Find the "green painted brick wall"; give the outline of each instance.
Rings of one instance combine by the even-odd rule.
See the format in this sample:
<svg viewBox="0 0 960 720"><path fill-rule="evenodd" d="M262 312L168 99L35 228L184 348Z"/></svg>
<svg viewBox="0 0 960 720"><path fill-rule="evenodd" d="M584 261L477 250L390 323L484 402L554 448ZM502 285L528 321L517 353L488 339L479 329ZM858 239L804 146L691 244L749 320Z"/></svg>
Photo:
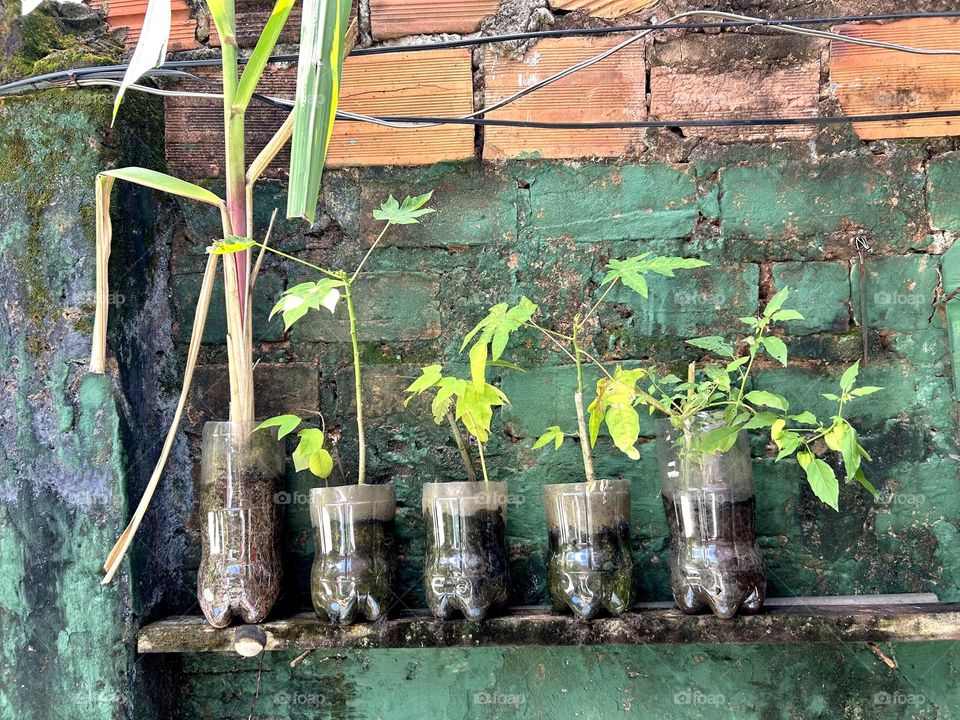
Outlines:
<svg viewBox="0 0 960 720"><path fill-rule="evenodd" d="M864 332L870 349L862 380L887 389L850 410L875 461L868 471L882 497L844 487L841 515L819 505L792 463L775 464L759 440L753 443L760 537L773 595L935 591L944 600L960 600L957 533L956 398L944 315L932 310L941 259L929 241L945 213L960 212L960 199L914 145L812 158L802 147L705 146L686 163L601 164L517 163L487 167L465 162L421 170L342 171L328 175L326 217L306 235L287 223L279 226L278 248L328 266L354 265L379 230L369 212L388 196L436 189L437 214L394 235L372 258L367 293L358 296L361 317L370 320L362 334L373 481L397 483L403 604L422 606L418 569L424 553L419 494L424 481L463 479L456 453L443 428L434 427L422 403L403 409L401 390L428 362L461 362L459 340L493 303L528 295L561 324L594 293L608 258L648 251L698 256L714 265L670 282L655 279L649 301L613 294L589 332L590 351L609 363L656 361L675 369L694 357L682 341L698 334L738 332L737 316L751 314L778 288L792 287L794 305L807 316L784 335L795 362L788 368L761 366L755 383L822 412L843 368L860 357ZM283 656L266 659L257 712L266 717L567 717L572 707L583 717L651 716L677 718L949 717L960 700L953 681L957 659L951 645L891 645L901 668L892 672L864 647L617 648L375 652L313 657L291 672ZM515 604L543 603L545 542L541 485L582 479L577 447L541 454L529 446L548 424L573 430L573 370L535 335L520 335L506 353L529 372L504 372L500 381L514 402L498 418L490 449L492 476L510 483L509 529ZM342 324L319 314L284 338L260 343L256 350L280 397L262 391L263 414L319 408L342 432L347 475L353 472L351 372ZM602 437L596 454L600 475L631 478L636 583L641 599L666 600L666 530L658 492L652 421L644 419L640 461L628 461ZM232 717L247 710L257 663L195 657L185 659L188 716ZM314 479L290 475L287 519L290 566L286 599L303 603L312 547L304 499ZM183 204L183 232L173 262L196 270L216 218ZM300 270L270 258L264 270L273 288L304 280ZM207 393L190 433L195 443L200 421L225 410L224 391ZM284 203L282 183L265 183L257 201L261 218ZM866 243L866 327L861 327L858 240ZM203 351L213 377L222 374L223 350L212 343ZM174 276L174 296L185 298L192 290ZM501 694L501 704L484 704L486 692Z"/></svg>

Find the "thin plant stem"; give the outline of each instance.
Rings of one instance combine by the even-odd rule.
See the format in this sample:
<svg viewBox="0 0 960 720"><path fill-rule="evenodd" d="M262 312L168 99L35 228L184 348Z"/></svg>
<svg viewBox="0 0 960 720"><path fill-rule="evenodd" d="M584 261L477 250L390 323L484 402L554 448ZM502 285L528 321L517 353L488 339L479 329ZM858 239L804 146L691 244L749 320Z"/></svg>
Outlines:
<svg viewBox="0 0 960 720"><path fill-rule="evenodd" d="M477 443L478 455L480 460L481 468L483 476L483 481L485 486L489 486L489 479L483 449L483 444L478 438Z"/></svg>
<svg viewBox="0 0 960 720"><path fill-rule="evenodd" d="M342 280L343 275L323 268L301 259L283 252L272 247L267 246L265 243L261 243L251 239L255 246L289 260L293 261L317 271L329 277Z"/></svg>
<svg viewBox="0 0 960 720"><path fill-rule="evenodd" d="M581 328L588 318L596 311L599 306L606 298L616 285L619 280L615 280L610 283L606 289L599 298L583 317L578 321Z"/></svg>
<svg viewBox="0 0 960 720"><path fill-rule="evenodd" d="M364 256L348 282L353 283L360 273L369 257L380 242L392 224L391 222L387 222L374 242Z"/></svg>
<svg viewBox="0 0 960 720"><path fill-rule="evenodd" d="M477 482L476 472L472 457L465 439L458 426L456 419L451 411L447 411L446 416L453 436L461 456L467 477L469 482Z"/></svg>
<svg viewBox="0 0 960 720"><path fill-rule="evenodd" d="M577 391L574 396L577 418L581 451L588 492L593 490L597 480L590 445L590 438L584 411L583 398L584 387L581 352L578 340L579 324L579 318L574 320L572 341L576 358L577 380Z"/></svg>
<svg viewBox="0 0 960 720"><path fill-rule="evenodd" d="M350 282L346 281L344 285L344 297L347 307L353 355L358 440L358 485L365 485L366 473L366 451L363 415L363 407L361 373L361 365L356 318L353 302Z"/></svg>

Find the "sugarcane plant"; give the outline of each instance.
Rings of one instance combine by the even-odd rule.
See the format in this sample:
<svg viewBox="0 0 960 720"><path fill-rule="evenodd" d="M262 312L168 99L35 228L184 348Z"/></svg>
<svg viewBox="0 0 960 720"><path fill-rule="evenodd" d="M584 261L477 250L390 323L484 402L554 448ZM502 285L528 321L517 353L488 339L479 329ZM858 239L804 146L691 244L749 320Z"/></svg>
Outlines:
<svg viewBox="0 0 960 720"><path fill-rule="evenodd" d="M90 372L105 373L109 289L108 266L111 248L110 194L115 181L119 180L213 206L220 211L223 238L253 239L253 193L256 182L288 141L292 141L287 217L315 219L322 172L338 102L343 60L352 48L351 0L306 0L303 4L295 105L278 131L251 163L245 162L245 115L295 0L278 0L250 56L239 57L235 0L209 0L207 6L221 42L226 190L224 198L203 187L154 170L132 167L103 171L96 178L97 281L94 335ZM111 581L128 549L151 500L171 450L193 376L214 282L221 258L225 286L230 397L229 418L236 428L246 427L254 418L251 293L268 235L259 244L262 253L254 266L249 249L223 254L209 254L197 302L181 392L161 453L137 510L106 560L104 583ZM149 0L140 37L114 103L114 120L126 90L138 87L137 80L164 62L170 27L170 0Z"/></svg>
<svg viewBox="0 0 960 720"><path fill-rule="evenodd" d="M732 343L717 335L686 340L690 346L710 352L716 357L706 364L689 363L684 378L672 373L659 375L654 368L617 368L612 375L598 380L596 397L588 408L591 444L596 442L600 428L605 424L618 447L632 457L637 457L635 445L639 437L639 407L666 417L674 428L681 431L692 419L708 415L719 418L715 426L695 438L688 451L705 456L726 452L735 445L742 430L768 429L771 442L777 447L776 462L794 457L804 471L814 494L829 506L838 510L839 482L831 465L821 458L828 450L839 455L847 482L857 482L876 496L876 490L864 474L862 463L872 459L860 443L858 434L844 414L851 401L880 391L880 386L857 386L859 360L842 372L837 391L823 395L837 407L827 420L820 420L812 411L793 408L785 397L772 391L751 388L751 378L762 353L785 367L788 363L787 345L771 331L780 323L804 319L797 310L784 307L790 291L785 287L773 296L758 315L739 318L752 332Z"/></svg>
<svg viewBox="0 0 960 720"><path fill-rule="evenodd" d="M281 314L286 332L311 310L318 311L322 308L334 315L342 298L346 307L353 362L358 454L357 484L364 485L366 481L366 440L363 410L362 374L357 317L354 301L354 288L369 258L391 228L396 225L419 224L420 218L436 211L425 206L432 196L432 191L415 197L407 196L402 203L391 196L373 214L373 218L384 223L379 234L353 271L330 270L277 250L266 243L247 238L230 238L212 243L210 254L230 255L245 252L256 247L307 267L323 276L319 280L304 282L286 290L273 308L270 317ZM334 456L325 446L325 434L322 428L304 427L298 434L298 443L292 457L296 471L308 470L320 479L328 479L334 468ZM267 419L256 427L255 431L276 428L278 439L282 439L305 423L298 415L285 414Z"/></svg>

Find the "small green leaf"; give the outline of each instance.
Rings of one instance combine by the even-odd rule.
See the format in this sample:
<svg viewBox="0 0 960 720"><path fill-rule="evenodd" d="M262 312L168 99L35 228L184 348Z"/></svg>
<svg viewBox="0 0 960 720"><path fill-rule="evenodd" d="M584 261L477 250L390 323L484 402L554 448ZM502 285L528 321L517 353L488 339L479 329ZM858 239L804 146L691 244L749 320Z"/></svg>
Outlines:
<svg viewBox="0 0 960 720"><path fill-rule="evenodd" d="M796 458L798 462L802 469L806 470L815 458L814 454L807 450L802 450L797 453Z"/></svg>
<svg viewBox="0 0 960 720"><path fill-rule="evenodd" d="M617 404L608 408L605 414L605 422L615 445L630 458L636 460L640 457L635 445L639 437L640 426L638 412L630 405Z"/></svg>
<svg viewBox="0 0 960 720"><path fill-rule="evenodd" d="M830 400L835 401L839 401L840 397L835 394L831 393L823 393L822 396L827 399Z"/></svg>
<svg viewBox="0 0 960 720"><path fill-rule="evenodd" d="M874 486L868 481L861 467L854 476L854 478L857 482L871 493L874 497L878 497L878 492Z"/></svg>
<svg viewBox="0 0 960 720"><path fill-rule="evenodd" d="M414 397L435 386L442 378L442 366L437 364L421 368L421 375L403 391L412 395L405 400L405 405Z"/></svg>
<svg viewBox="0 0 960 720"><path fill-rule="evenodd" d="M778 415L768 411L759 411L742 426L742 429L749 430L764 427L769 427L780 418Z"/></svg>
<svg viewBox="0 0 960 720"><path fill-rule="evenodd" d="M774 439L779 449L778 454L774 460L779 461L786 457L793 454L800 446L802 439L798 433L791 431L782 432Z"/></svg>
<svg viewBox="0 0 960 720"><path fill-rule="evenodd" d="M859 450L858 436L856 431L851 425L844 423L843 430L840 440L840 450L842 455L847 482L853 480L860 469L862 459Z"/></svg>
<svg viewBox="0 0 960 720"><path fill-rule="evenodd" d="M544 447L551 442L553 442L556 450L560 448L564 440L564 434L559 426L550 426L547 430L533 445L534 450Z"/></svg>
<svg viewBox="0 0 960 720"><path fill-rule="evenodd" d="M763 316L766 318L771 318L776 312L780 310L789 295L789 288L785 287L775 294L767 304L763 311Z"/></svg>
<svg viewBox="0 0 960 720"><path fill-rule="evenodd" d="M883 387L871 386L861 386L863 387L854 388L850 391L853 396L857 397L861 397L869 395L883 390Z"/></svg>
<svg viewBox="0 0 960 720"><path fill-rule="evenodd" d="M334 465L332 456L327 450L320 450L310 456L308 466L311 473L320 478L327 478L332 472Z"/></svg>
<svg viewBox="0 0 960 720"><path fill-rule="evenodd" d="M478 341L471 349L469 354L471 375L473 383L478 387L482 387L486 382L486 363L488 355L486 342Z"/></svg>
<svg viewBox="0 0 960 720"><path fill-rule="evenodd" d="M684 341L689 345L707 350L723 357L734 357L735 353L733 348L722 336L707 336Z"/></svg>
<svg viewBox="0 0 960 720"><path fill-rule="evenodd" d="M254 430L254 432L273 427L278 427L277 440L281 439L293 431L302 422L300 418L294 415L287 414L270 418L260 423Z"/></svg>
<svg viewBox="0 0 960 720"><path fill-rule="evenodd" d="M226 255L244 251L256 245L256 242L248 238L232 236L224 240L215 240L206 250L207 253L213 255Z"/></svg>
<svg viewBox="0 0 960 720"><path fill-rule="evenodd" d="M849 391L855 383L859 372L859 361L856 361L853 365L848 368L842 375L840 379L840 386L843 391Z"/></svg>
<svg viewBox="0 0 960 720"><path fill-rule="evenodd" d="M803 412L789 416L789 419L802 424L811 425L818 425L818 420L812 412L808 411L803 411Z"/></svg>
<svg viewBox="0 0 960 720"><path fill-rule="evenodd" d="M778 322L798 320L804 320L804 316L796 310L790 309L780 310L772 314L770 319Z"/></svg>
<svg viewBox="0 0 960 720"><path fill-rule="evenodd" d="M783 366L787 366L788 351L786 346L781 338L774 336L762 337L763 346L771 357L780 362Z"/></svg>
<svg viewBox="0 0 960 720"><path fill-rule="evenodd" d="M740 428L727 426L723 426L709 431L703 435L697 445L697 449L707 454L712 454L718 452L722 453L730 450L736 442L739 434Z"/></svg>
<svg viewBox="0 0 960 720"><path fill-rule="evenodd" d="M787 400L781 396L767 391L755 390L747 393L744 397L745 400L756 405L771 407L783 411L787 411L789 407Z"/></svg>
<svg viewBox="0 0 960 720"><path fill-rule="evenodd" d="M806 474L808 482L815 495L822 501L838 512L839 484L832 468L825 461L815 458L806 468Z"/></svg>

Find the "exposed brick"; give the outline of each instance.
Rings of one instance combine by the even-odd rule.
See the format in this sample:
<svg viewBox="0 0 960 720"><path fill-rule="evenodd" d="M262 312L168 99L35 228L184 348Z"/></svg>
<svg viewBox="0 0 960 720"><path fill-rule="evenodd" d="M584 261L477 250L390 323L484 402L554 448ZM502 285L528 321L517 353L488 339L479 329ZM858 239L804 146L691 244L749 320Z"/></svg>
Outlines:
<svg viewBox="0 0 960 720"><path fill-rule="evenodd" d="M646 119L646 86L643 42L637 42L607 59L526 96L487 116L496 119L565 122L636 121ZM559 130L491 126L484 129L483 158L494 159L526 157L561 158L588 157L614 157L633 151L643 136L643 129ZM589 58L621 42L622 36L600 38L566 38L541 40L520 60L506 58L489 49L482 52L481 66L484 70L485 106L497 102L575 63Z"/></svg>
<svg viewBox="0 0 960 720"><path fill-rule="evenodd" d="M831 262L787 262L773 264L772 275L777 291L789 286L790 294L788 306L799 311L805 318L801 321L788 321L783 327L788 335L801 335L819 332L845 333L849 330L850 274L847 264Z"/></svg>
<svg viewBox="0 0 960 720"><path fill-rule="evenodd" d="M582 10L591 16L609 19L614 19L642 11L657 4L660 0L549 0L550 7L556 10L569 11Z"/></svg>
<svg viewBox="0 0 960 720"><path fill-rule="evenodd" d="M910 154L879 156L838 157L811 164L786 162L773 153L764 153L767 159L757 167L741 166L721 169L721 230L727 239L786 240L797 238L821 238L835 232L852 232L860 228L867 232L877 253L887 247L904 248L922 240L925 236L924 187L921 158Z"/></svg>
<svg viewBox="0 0 960 720"><path fill-rule="evenodd" d="M868 325L873 329L879 328L904 331L925 329L928 325L938 277L939 257L922 254L912 254L898 257L868 258L866 264L866 304ZM858 271L852 274L853 301L856 317L860 317L860 280Z"/></svg>
<svg viewBox="0 0 960 720"><path fill-rule="evenodd" d="M139 39L148 2L147 0L90 0L89 5L93 8L99 10L107 8L107 23L111 29L124 28L128 29L124 41L127 48L133 48ZM193 15L193 7L183 0L171 0L171 25L167 51L181 51L194 49L201 47L196 38L197 22Z"/></svg>
<svg viewBox="0 0 960 720"><path fill-rule="evenodd" d="M379 115L462 115L471 112L473 100L471 56L469 50L454 49L425 53L404 53L347 58L344 67L340 107L357 113ZM474 132L469 126L446 126L435 128L393 129L362 122L339 121L335 124L327 158L327 166L380 165L418 165L474 157ZM189 98L171 98L166 101L166 153L169 167L175 174L195 178L223 176L223 130L222 107L215 102ZM247 115L247 154L252 159L282 125L285 114L281 110L254 102ZM296 85L296 69L269 66L257 90L263 94L292 98ZM278 157L271 172L275 176L285 175L289 162L289 145ZM217 81L221 75L218 70L194 69L198 73ZM200 87L184 83L184 89L196 89Z"/></svg>
<svg viewBox="0 0 960 720"><path fill-rule="evenodd" d="M356 309L359 338L364 341L434 340L440 333L440 319L438 303L439 279L433 273L411 272L377 272L365 274L358 279L353 294ZM293 340L304 342L350 342L346 309L342 302L332 317L326 310L313 311L296 323L291 331ZM305 279L290 280L292 285Z"/></svg>
<svg viewBox="0 0 960 720"><path fill-rule="evenodd" d="M927 202L932 226L936 229L960 233L960 153L952 152L935 157L928 162Z"/></svg>
<svg viewBox="0 0 960 720"><path fill-rule="evenodd" d="M445 33L467 34L478 31L484 18L497 12L500 0L370 0L370 18L373 37L379 40L397 38L411 35Z"/></svg>
<svg viewBox="0 0 960 720"><path fill-rule="evenodd" d="M819 75L819 62L811 61L795 67L765 68L736 67L710 72L680 68L651 67L651 118L667 120L731 119L749 117L816 117L818 113ZM758 140L809 139L815 135L815 126L759 126L748 129L725 127L685 127L682 134L728 142Z"/></svg>
<svg viewBox="0 0 960 720"><path fill-rule="evenodd" d="M259 419L288 413L303 417L317 411L319 398L319 370L317 365L310 363L278 364L256 363L254 370L254 384L256 413ZM197 367L194 378L194 387L189 397L187 416L191 426L198 430L204 421L226 419L228 415L229 397L229 375L226 365L207 365Z"/></svg>
<svg viewBox="0 0 960 720"><path fill-rule="evenodd" d="M404 196L420 194L432 190L434 194L429 204L438 212L421 218L420 224L393 227L384 240L384 244L411 247L433 247L446 248L481 244L516 238L517 220L517 183L500 171L442 165L416 172L402 171L365 179L361 184L360 222L362 240L369 244L380 234L383 224L372 217L372 213L392 194L402 200Z"/></svg>
<svg viewBox="0 0 960 720"><path fill-rule="evenodd" d="M253 307L253 334L256 341L275 341L283 338L283 323L279 317L269 320L269 314L283 290L283 281L273 275L265 273L259 276L254 288ZM192 331L193 313L202 280L202 275L197 274L173 275L172 284L176 314L179 321L178 340L183 343L189 343ZM203 335L203 343L208 344L223 343L226 336L227 326L222 272L215 281L212 297Z"/></svg>
<svg viewBox="0 0 960 720"><path fill-rule="evenodd" d="M830 85L844 113L850 115L884 114L894 112L923 112L957 107L960 103L960 55L919 55L834 41L831 47ZM960 20L945 18L917 18L879 24L871 23L834 26L833 31L848 36L930 49L954 48L960 27ZM960 118L936 118L932 119L880 122L854 123L853 127L861 139L932 137L960 134Z"/></svg>
<svg viewBox="0 0 960 720"><path fill-rule="evenodd" d="M408 364L384 365L366 364L362 370L362 388L365 419L388 419L399 420L406 424L433 423L430 411L430 396L415 398L406 408L403 403L406 397L404 391L420 373L420 367ZM354 421L356 403L354 385L355 380L353 366L348 366L337 372L336 379L337 391L336 416L347 420L351 425ZM350 434L354 431L350 426Z"/></svg>
<svg viewBox="0 0 960 720"><path fill-rule="evenodd" d="M689 236L700 213L714 217L717 212L715 196L699 197L696 178L688 169L665 165L626 165L621 167L588 165L581 167L551 166L520 174L529 186L528 203L521 227L522 234L540 239L567 237L579 242L594 242L609 240L681 238Z"/></svg>

